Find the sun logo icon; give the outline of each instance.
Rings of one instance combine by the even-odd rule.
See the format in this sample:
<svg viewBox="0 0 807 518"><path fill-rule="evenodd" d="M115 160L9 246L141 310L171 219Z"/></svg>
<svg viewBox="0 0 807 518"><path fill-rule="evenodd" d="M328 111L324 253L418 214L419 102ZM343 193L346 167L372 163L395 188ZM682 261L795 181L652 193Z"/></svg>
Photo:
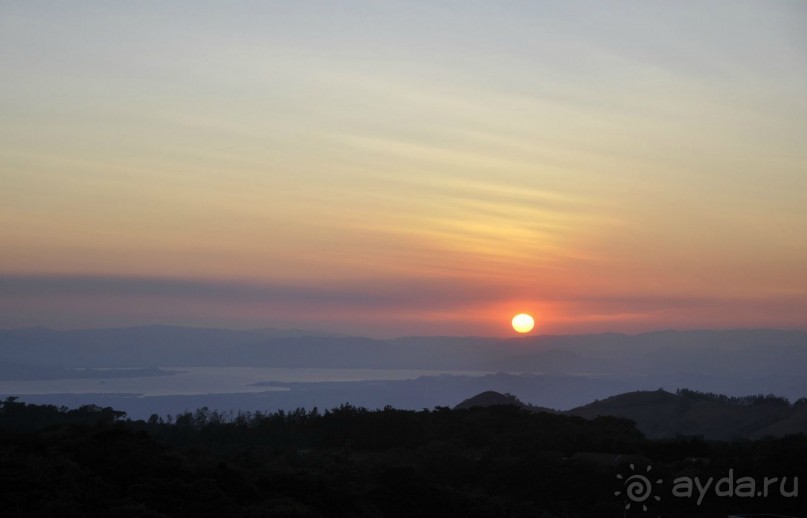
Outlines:
<svg viewBox="0 0 807 518"><path fill-rule="evenodd" d="M653 489L653 484L649 478L643 474L636 473L636 468L634 464L630 464L629 466L632 474L626 478L621 474L617 474L616 478L623 481L624 485L624 493L627 500L625 507L626 510L631 509L632 504L641 504L643 511L648 511L647 501L651 498L657 502L661 500L661 497L657 495L652 495ZM648 465L644 473L649 474L653 467ZM615 496L619 496L623 494L623 490L615 491ZM661 484L663 479L657 479L654 484Z"/></svg>

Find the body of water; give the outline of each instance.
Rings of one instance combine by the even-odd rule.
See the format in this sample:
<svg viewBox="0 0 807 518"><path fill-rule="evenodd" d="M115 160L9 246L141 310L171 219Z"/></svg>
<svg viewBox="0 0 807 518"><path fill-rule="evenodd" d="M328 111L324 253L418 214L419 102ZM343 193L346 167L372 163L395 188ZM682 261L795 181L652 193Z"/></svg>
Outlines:
<svg viewBox="0 0 807 518"><path fill-rule="evenodd" d="M169 367L170 371L180 371L173 375L121 378L68 379L0 381L0 394L13 394L17 395L65 393L117 393L142 394L147 396L243 393L248 392L265 392L271 390L285 390L281 387L253 386L259 382L307 382L332 381L399 380L444 374L480 376L489 372L376 369L270 368L250 367Z"/></svg>

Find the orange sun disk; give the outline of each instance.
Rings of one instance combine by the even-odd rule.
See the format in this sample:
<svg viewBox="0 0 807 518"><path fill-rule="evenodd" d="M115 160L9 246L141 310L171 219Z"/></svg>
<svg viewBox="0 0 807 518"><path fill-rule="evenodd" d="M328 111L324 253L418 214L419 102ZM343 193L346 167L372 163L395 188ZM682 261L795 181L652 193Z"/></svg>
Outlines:
<svg viewBox="0 0 807 518"><path fill-rule="evenodd" d="M532 316L525 313L521 313L514 316L512 320L512 326L515 331L522 334L530 332L534 327L534 320Z"/></svg>

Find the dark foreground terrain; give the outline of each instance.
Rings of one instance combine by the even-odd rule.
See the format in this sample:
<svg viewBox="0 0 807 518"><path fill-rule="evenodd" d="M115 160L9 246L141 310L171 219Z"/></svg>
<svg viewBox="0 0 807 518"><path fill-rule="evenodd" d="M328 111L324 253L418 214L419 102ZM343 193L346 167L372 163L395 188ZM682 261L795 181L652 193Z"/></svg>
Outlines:
<svg viewBox="0 0 807 518"><path fill-rule="evenodd" d="M132 421L113 409L87 406L75 410L22 403L10 398L0 404L0 509L3 517L276 517L359 516L410 517L619 517L623 516L724 517L733 514L764 513L804 517L807 506L794 477L803 477L807 468L807 436L801 435L729 442L707 441L691 437L649 440L629 420L611 417L586 418L538 412L507 405L453 409L441 407L416 412L386 408L375 412L346 405L331 410L221 415L204 409L171 417ZM635 486L643 476L649 488ZM686 480L697 480L686 493Z"/></svg>

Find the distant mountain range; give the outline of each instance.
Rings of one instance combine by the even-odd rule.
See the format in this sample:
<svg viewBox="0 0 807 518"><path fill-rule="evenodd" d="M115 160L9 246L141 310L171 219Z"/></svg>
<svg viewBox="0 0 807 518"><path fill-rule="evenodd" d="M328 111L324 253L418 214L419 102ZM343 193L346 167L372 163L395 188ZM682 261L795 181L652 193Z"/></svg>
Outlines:
<svg viewBox="0 0 807 518"><path fill-rule="evenodd" d="M807 365L807 332L778 330L664 331L631 335L610 333L585 335L541 335L507 338L463 337L407 337L383 340L295 330L236 330L154 326L142 327L60 331L38 328L0 331L0 362L73 368L105 367L242 366L343 368L401 368L500 371L567 374L662 375L683 371L693 376L738 375L757 376L772 372L782 375L801 375Z"/></svg>
<svg viewBox="0 0 807 518"><path fill-rule="evenodd" d="M296 330L238 330L152 326L127 328L60 331L38 328L0 331L0 379L5 394L13 395L23 381L27 400L69 405L99 402L99 398L134 415L171 412L198 407L253 410L290 409L301 406L326 408L345 402L375 408L389 404L399 408L429 408L436 405L452 405L468 395L485 391L510 392L544 408L575 409L586 403L620 393L687 387L702 391L734 395L773 393L794 401L807 395L807 332L790 330L664 331L631 335L613 333L559 336L540 335L506 338L474 337L405 337L385 340ZM377 373L390 369L423 371L418 379L394 380L383 377L361 381L279 381L270 377L238 393L195 395L182 392L144 397L137 393L113 394L105 392L102 378L128 378L181 377L182 367L265 367L289 369L370 369ZM684 411L668 401L668 407L677 409L658 433L688 433L687 423L701 412L712 412L714 405L698 404ZM92 394L61 393L55 384L31 384L37 380L99 379ZM764 418L765 426L789 428L788 422L800 423L800 416L791 413L776 420ZM658 432L636 415L647 434ZM738 423L742 434L757 425ZM255 387L265 387L267 392L255 392Z"/></svg>
<svg viewBox="0 0 807 518"><path fill-rule="evenodd" d="M658 438L682 436L698 436L708 439L726 440L741 439L755 439L769 436L780 437L785 435L807 433L807 398L791 404L786 400L773 396L728 397L721 395L703 393L684 389L675 394L661 390L632 392L617 395L560 413L591 419L602 416L622 417L634 421L639 429L649 438ZM486 391L461 402L454 408L470 408L476 406L510 405L517 406L536 412L547 411L547 409L525 404L512 394L501 394L494 391Z"/></svg>

